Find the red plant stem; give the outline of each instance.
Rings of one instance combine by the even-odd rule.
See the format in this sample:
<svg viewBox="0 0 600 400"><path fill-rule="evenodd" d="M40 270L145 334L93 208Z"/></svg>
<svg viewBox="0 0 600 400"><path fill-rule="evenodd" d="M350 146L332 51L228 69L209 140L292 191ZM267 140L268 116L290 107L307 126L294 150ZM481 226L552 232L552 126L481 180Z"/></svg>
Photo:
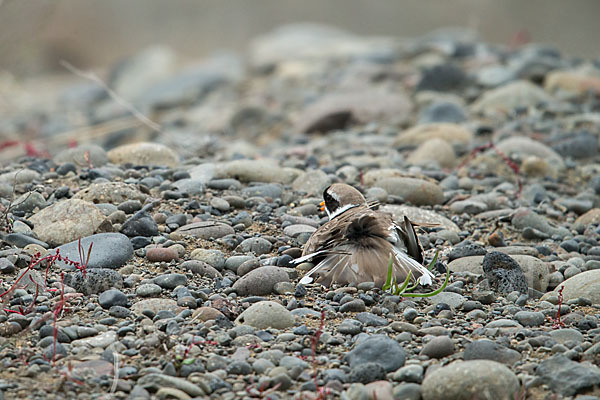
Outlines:
<svg viewBox="0 0 600 400"><path fill-rule="evenodd" d="M316 358L316 354L318 343L323 332L324 323L325 319L325 311L323 310L321 314L319 326L316 332L311 338L311 346L312 360L314 380L316 390L319 395L319 398L324 398L321 396L325 395L325 391L320 388L318 384L318 363Z"/></svg>
<svg viewBox="0 0 600 400"><path fill-rule="evenodd" d="M61 284L60 299L58 303L56 304L54 312L53 329L53 346L52 363L54 367L56 360L56 352L57 340L58 330L56 325L58 318L64 307L65 302L64 293L64 272L61 272Z"/></svg>
<svg viewBox="0 0 600 400"><path fill-rule="evenodd" d="M27 274L31 270L45 260L49 262L45 270L44 278L44 282L47 282L49 270L56 261L63 261L81 271L85 279L87 267L89 261L93 243L90 244L87 256L85 258L85 253L81 246L81 241L79 241L79 247L81 262L72 261L66 257L60 255L59 249L55 249L57 253L40 258L40 253L35 254L27 268L25 270L8 289L0 295L0 299L15 290L20 282ZM39 293L39 284L29 277L36 286L36 293L32 305L34 304ZM28 307L27 313L32 310L34 306ZM64 278L64 273L60 275ZM62 283L62 277L61 280L61 285L64 287ZM65 293L61 293L62 296ZM54 290L48 289L50 291Z"/></svg>
<svg viewBox="0 0 600 400"><path fill-rule="evenodd" d="M520 175L520 169L518 165L499 149L495 145L492 141L488 143L477 147L473 149L469 155L456 169L461 169L471 161L478 154L484 151L492 148L495 152L513 172L516 176L517 180L518 190L515 197L519 197L522 191L522 183Z"/></svg>
<svg viewBox="0 0 600 400"><path fill-rule="evenodd" d="M558 307L557 316L556 316L554 321L553 328L557 329L562 327L566 325L561 320L561 308L564 300L562 292L563 292L564 286L563 284L558 291Z"/></svg>

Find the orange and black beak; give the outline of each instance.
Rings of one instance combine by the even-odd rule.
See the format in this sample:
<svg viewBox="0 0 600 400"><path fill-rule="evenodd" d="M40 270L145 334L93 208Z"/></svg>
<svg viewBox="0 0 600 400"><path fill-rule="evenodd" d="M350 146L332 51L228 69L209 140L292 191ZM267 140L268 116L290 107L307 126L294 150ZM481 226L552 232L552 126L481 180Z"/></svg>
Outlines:
<svg viewBox="0 0 600 400"><path fill-rule="evenodd" d="M323 201L318 205L320 205L320 209L321 211L325 211L325 201Z"/></svg>

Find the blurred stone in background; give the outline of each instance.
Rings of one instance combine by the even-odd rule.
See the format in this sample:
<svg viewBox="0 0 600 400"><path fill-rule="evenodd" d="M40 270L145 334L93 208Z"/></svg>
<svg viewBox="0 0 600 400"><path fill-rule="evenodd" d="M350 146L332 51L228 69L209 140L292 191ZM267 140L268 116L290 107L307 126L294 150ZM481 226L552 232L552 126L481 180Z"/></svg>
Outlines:
<svg viewBox="0 0 600 400"><path fill-rule="evenodd" d="M60 69L58 60L65 59L82 68L107 66L124 57L150 45L164 45L174 50L184 60L206 56L218 49L227 48L240 51L246 49L251 38L285 24L302 21L311 21L339 27L361 35L419 36L441 27L459 26L471 29L479 34L484 41L506 44L529 40L549 44L572 55L593 58L600 56L600 48L594 38L600 37L600 25L596 22L600 11L600 2L593 0L566 2L562 0L504 0L463 0L457 1L435 0L379 0L375 2L356 0L303 1L259 0L233 0L225 2L218 0L179 0L175 2L156 0L106 0L93 2L76 0L0 0L0 69L21 76Z"/></svg>

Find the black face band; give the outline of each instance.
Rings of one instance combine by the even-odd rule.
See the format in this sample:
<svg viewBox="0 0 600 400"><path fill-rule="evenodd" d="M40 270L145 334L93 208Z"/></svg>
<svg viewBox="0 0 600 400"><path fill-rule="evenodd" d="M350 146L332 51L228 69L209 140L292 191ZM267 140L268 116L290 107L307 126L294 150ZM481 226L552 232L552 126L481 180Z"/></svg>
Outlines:
<svg viewBox="0 0 600 400"><path fill-rule="evenodd" d="M331 213L338 209L340 205L338 201L335 199L325 190L324 194L323 195L326 209Z"/></svg>

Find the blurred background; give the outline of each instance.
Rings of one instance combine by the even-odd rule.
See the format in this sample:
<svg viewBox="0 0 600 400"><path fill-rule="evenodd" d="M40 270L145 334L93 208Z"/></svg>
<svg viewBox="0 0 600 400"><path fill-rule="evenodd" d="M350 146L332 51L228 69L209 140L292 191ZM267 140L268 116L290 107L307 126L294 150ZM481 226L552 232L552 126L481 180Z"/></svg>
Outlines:
<svg viewBox="0 0 600 400"><path fill-rule="evenodd" d="M70 0L0 0L0 68L20 78L63 69L57 64L61 58L83 68L108 66L148 45L163 44L175 50L181 59L197 59L223 48L244 51L253 37L286 23L302 21L320 22L365 35L418 36L442 27L453 26L467 27L478 33L485 42L508 44L516 40L550 44L571 55L593 59L600 56L600 23L600 1L594 0L451 0L377 0L299 0L172 0L112 0L92 1Z"/></svg>

